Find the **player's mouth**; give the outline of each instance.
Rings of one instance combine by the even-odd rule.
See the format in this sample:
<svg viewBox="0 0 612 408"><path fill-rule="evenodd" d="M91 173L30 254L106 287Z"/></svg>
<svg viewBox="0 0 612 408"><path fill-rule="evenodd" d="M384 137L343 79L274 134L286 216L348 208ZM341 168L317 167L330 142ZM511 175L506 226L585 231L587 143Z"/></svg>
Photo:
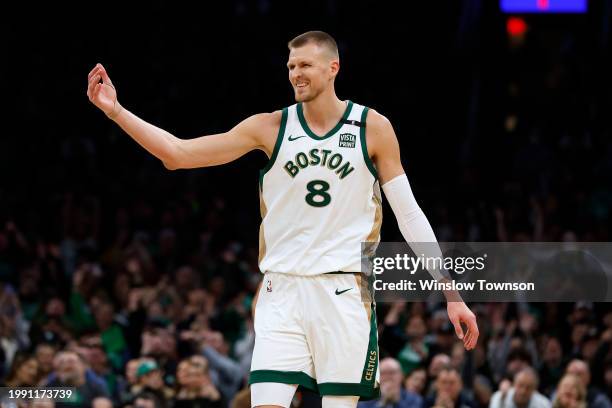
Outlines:
<svg viewBox="0 0 612 408"><path fill-rule="evenodd" d="M296 83L296 88L299 89L303 89L307 87L308 85L308 83Z"/></svg>

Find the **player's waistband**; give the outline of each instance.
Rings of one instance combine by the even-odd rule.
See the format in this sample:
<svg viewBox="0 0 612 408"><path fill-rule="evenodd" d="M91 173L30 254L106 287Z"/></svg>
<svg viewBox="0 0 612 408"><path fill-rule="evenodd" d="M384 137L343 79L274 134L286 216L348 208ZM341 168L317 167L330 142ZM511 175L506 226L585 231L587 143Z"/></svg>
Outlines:
<svg viewBox="0 0 612 408"><path fill-rule="evenodd" d="M308 277L315 276L327 275L338 274L350 274L359 275L364 273L360 271L338 271L324 272L310 275L304 274L297 274L286 272L278 272L267 270L269 271L264 271L263 274L272 273L276 274L280 274L292 276L304 276Z"/></svg>
<svg viewBox="0 0 612 408"><path fill-rule="evenodd" d="M324 275L335 274L360 274L363 272L357 271L359 272L343 271L333 271L331 272L323 273Z"/></svg>

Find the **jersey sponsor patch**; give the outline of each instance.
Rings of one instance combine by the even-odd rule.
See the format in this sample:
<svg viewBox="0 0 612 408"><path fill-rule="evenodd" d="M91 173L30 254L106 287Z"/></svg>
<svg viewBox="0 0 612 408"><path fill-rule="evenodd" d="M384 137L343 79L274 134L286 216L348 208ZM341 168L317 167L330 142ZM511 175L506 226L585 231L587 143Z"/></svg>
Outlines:
<svg viewBox="0 0 612 408"><path fill-rule="evenodd" d="M351 148L355 148L356 139L356 135L349 133L343 133L339 135L339 147Z"/></svg>

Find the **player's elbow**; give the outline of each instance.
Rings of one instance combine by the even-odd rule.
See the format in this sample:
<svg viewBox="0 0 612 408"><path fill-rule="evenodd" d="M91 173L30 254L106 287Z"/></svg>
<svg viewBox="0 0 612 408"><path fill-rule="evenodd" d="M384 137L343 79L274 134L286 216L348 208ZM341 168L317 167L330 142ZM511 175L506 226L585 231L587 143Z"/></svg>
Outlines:
<svg viewBox="0 0 612 408"><path fill-rule="evenodd" d="M176 170L180 168L180 166L175 161L167 160L162 160L162 162L164 166L167 170Z"/></svg>
<svg viewBox="0 0 612 408"><path fill-rule="evenodd" d="M160 158L166 169L171 170L175 170L185 168L181 146L181 140L173 137L172 141L164 153Z"/></svg>

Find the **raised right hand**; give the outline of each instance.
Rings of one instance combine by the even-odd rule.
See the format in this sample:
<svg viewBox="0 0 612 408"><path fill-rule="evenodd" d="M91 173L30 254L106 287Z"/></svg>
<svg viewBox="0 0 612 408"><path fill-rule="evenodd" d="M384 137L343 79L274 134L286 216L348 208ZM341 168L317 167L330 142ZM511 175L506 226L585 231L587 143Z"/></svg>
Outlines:
<svg viewBox="0 0 612 408"><path fill-rule="evenodd" d="M119 111L120 106L117 100L117 93L104 67L98 63L90 72L88 75L88 83L87 94L90 101L97 107L104 112L107 116L112 117L116 115ZM101 79L103 83L99 83Z"/></svg>

